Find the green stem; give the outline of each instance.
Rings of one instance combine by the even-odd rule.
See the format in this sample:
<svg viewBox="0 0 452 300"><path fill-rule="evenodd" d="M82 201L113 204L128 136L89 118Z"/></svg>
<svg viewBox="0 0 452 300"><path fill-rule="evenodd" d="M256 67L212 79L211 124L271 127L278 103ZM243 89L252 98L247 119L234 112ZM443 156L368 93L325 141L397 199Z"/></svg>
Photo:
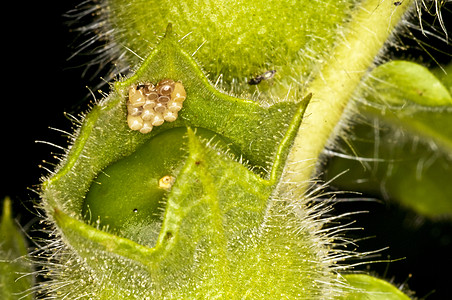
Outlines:
<svg viewBox="0 0 452 300"><path fill-rule="evenodd" d="M306 110L304 118L291 151L283 180L287 182L301 183L300 187L302 192L307 188L309 179L315 175L318 167L316 163L324 148L332 142L340 128L343 113L354 91L372 64L375 58L379 53L395 27L414 1L410 0L401 1L401 5L394 5L395 1L383 0L367 0L355 9L347 30L344 34L343 40L338 44L331 57L317 77L313 80L308 88L308 92L312 93L312 98Z"/></svg>

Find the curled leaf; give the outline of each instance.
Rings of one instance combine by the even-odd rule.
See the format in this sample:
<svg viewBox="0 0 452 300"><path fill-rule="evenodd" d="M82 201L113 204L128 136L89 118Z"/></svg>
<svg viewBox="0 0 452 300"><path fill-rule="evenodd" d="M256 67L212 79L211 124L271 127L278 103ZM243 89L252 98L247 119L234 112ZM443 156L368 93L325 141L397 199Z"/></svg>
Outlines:
<svg viewBox="0 0 452 300"><path fill-rule="evenodd" d="M364 123L354 126L353 133L341 147L346 153L332 159L328 169L328 176L331 178L343 171L349 169L345 175L339 177L334 183L342 189L374 193L399 201L403 205L429 217L452 216L452 190L449 182L452 175L452 98L447 88L424 67L409 62L395 61L381 66L372 71L365 85L372 87L370 92L361 91L364 100L356 104Z"/></svg>

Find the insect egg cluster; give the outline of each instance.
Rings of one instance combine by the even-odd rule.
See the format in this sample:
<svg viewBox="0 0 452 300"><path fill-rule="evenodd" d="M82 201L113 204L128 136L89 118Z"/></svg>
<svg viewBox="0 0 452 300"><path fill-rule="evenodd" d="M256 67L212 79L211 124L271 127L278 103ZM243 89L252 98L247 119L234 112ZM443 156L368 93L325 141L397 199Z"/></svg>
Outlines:
<svg viewBox="0 0 452 300"><path fill-rule="evenodd" d="M171 79L163 79L155 86L151 83L135 84L130 87L127 104L127 122L130 129L138 131L144 134L152 131L153 127L162 125L165 121L172 122L176 120L178 116L178 112L182 109L183 103L186 98L186 93L184 87L181 82L176 82Z"/></svg>

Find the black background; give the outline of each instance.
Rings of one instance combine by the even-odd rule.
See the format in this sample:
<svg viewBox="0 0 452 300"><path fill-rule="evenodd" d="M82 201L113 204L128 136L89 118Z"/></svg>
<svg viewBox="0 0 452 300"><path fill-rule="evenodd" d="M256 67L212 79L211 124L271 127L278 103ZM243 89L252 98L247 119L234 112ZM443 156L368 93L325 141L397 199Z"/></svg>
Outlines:
<svg viewBox="0 0 452 300"><path fill-rule="evenodd" d="M71 9L80 1L54 1L48 2L22 1L5 6L3 22L3 88L1 128L2 142L1 168L2 174L0 198L9 195L14 201L14 208L21 225L27 229L37 221L33 212L33 202L38 198L34 191L42 174L48 173L38 165L53 169L51 163L55 163L52 152L61 153L61 149L34 141L41 140L65 147L68 139L49 127L71 131L71 123L63 112L67 112L76 115L87 108L90 99L88 87L92 88L101 81L98 77L92 80L88 76L80 78L84 68L80 66L90 58L80 56L67 61L74 50L70 45L75 46L81 42L65 23L70 20L62 15ZM370 212L353 218L357 220L353 227L364 227L370 239L359 243L359 251L374 250L389 246L374 259L403 259L389 263L377 263L359 267L375 271L377 275L392 279L398 284L405 283L414 290L419 298L436 299L452 299L450 290L452 263L452 224L444 220L433 222L401 209L394 203L358 202L345 202L336 206L338 212L365 210ZM413 59L428 65L435 64L416 42L400 36L403 47L391 47L392 56ZM426 38L414 31L415 36L440 50L428 49L443 65L451 61L451 47L432 37ZM444 11L444 17L450 32L452 15L449 11Z"/></svg>

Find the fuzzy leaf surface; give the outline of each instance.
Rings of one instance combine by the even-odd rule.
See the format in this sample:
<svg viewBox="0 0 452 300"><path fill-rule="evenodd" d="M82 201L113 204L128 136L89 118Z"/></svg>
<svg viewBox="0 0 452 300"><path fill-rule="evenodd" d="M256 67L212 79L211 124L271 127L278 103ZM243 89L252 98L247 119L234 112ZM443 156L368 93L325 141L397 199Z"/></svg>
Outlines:
<svg viewBox="0 0 452 300"><path fill-rule="evenodd" d="M221 93L212 87L191 56L185 53L168 30L167 35L134 75L113 87L111 94L87 114L67 158L54 175L44 182L42 194L49 214L55 221L64 243L72 247L67 256L63 250L60 259L66 268L55 273L56 282L62 282L64 278L80 282L76 289L63 286L57 292L73 297L84 292L97 299L127 299L132 295L143 300L151 297L184 298L208 298L212 295L225 295L232 299L241 295L238 290L249 293L251 298L271 297L283 294L296 295L302 292L311 298L325 293L320 282L326 282L331 273L318 257L315 240L303 228L293 205L283 200L271 198L309 99L297 103L283 102L272 105L263 105L253 101L236 98ZM188 154L169 193L164 197L165 207L160 232L154 247L144 244L84 222L81 211L87 191L100 174L113 175L106 167L136 153L139 147L162 136L165 142L185 147ZM187 99L177 121L160 126L147 135L132 131L127 127L125 102L128 89L133 83L156 82L162 78L172 78L182 81L187 91ZM191 129L187 129L188 144L183 143L184 138L180 134L170 135L176 131L193 127L198 132L208 130L231 144L235 152L224 153L224 148L206 145ZM149 164L154 152L162 149L164 155L172 155L174 151L153 146L144 162ZM117 167L124 178L135 172L135 168L127 164ZM109 206L108 197L98 198L102 205L114 210L117 205ZM282 283L276 287L268 283L276 281ZM240 163L246 160L250 170ZM301 277L307 271L310 275ZM76 268L81 264L87 267Z"/></svg>
<svg viewBox="0 0 452 300"><path fill-rule="evenodd" d="M299 109L301 105L290 101L277 103L272 105L233 97L222 93L213 87L192 57L181 49L175 36L168 34L144 62L134 75L114 86L110 95L96 105L85 117L66 159L56 170L56 173L44 182L43 193L45 204L75 214L80 214L85 196L93 180L100 171L112 163L132 153L141 145L156 135L172 128L183 127L202 128L212 131L234 145L239 155L252 166L257 174L264 178L269 178L273 162L280 153L278 153L279 144L288 128L290 121ZM171 123L166 123L145 135L138 132L133 132L128 128L126 120L126 104L128 89L132 84L143 82L157 82L163 78L171 78L182 81L187 92L187 98L177 120Z"/></svg>
<svg viewBox="0 0 452 300"><path fill-rule="evenodd" d="M128 240L97 229L74 219L60 211L55 212L56 221L70 243L92 270L91 278L97 278L92 293L99 299L127 299L133 286L134 297L145 299L152 296L167 299L224 297L230 299L241 299L245 292L250 299L269 299L283 295L290 298L302 294L306 299L320 297L324 291L321 283L329 274L328 269L320 261L309 233L300 229L301 221L290 203L283 200L275 201L270 198L275 185L257 176L242 165L203 143L189 129L188 134L189 155L168 198L163 224L156 246L152 248L145 247ZM81 282L89 282L87 272L75 272L74 276L80 276ZM128 280L123 282L116 280L119 274Z"/></svg>
<svg viewBox="0 0 452 300"><path fill-rule="evenodd" d="M107 34L113 42L127 47L142 57L147 56L150 49L155 47L168 22L173 23L177 34L189 53L195 53L196 58L215 82L218 78L219 85L236 93L247 92L268 96L267 91L281 99L288 93L301 89L318 69L318 65L324 62L332 48L337 32L341 30L341 26L348 21L350 11L355 4L353 0L328 0L319 2L282 0L278 1L267 1L263 4L252 0L241 0L223 1L219 0L199 1L188 0L178 1L126 0L116 0L110 2L106 22L115 30ZM277 70L273 80L264 80L257 85L249 85L247 81L270 70ZM130 52L119 48L118 55L126 65L135 65L139 59Z"/></svg>
<svg viewBox="0 0 452 300"><path fill-rule="evenodd" d="M131 77L115 84L111 93L87 114L66 157L53 175L44 182L42 195L47 213L56 226L64 245L59 264L66 267L54 273L56 290L71 299L83 294L97 299L204 298L276 299L281 298L332 299L342 290L333 271L334 263L344 258L344 253L334 251L334 230L323 228L322 212L306 205L304 193L295 186L309 183L319 155L339 123L343 110L356 87L395 26L413 1L404 1L396 6L392 1L367 0L363 1L274 1L268 6L252 1L212 2L185 1L174 3L147 1L109 1L105 20L113 30L114 39L136 62L147 56ZM176 128L187 128L188 136L187 156L169 193L164 196L165 210L155 246L151 247L84 222L81 211L89 188L107 167L131 155L147 142ZM125 122L127 93L130 85L158 81L164 77L182 81L187 92L187 98L176 122L164 124L145 135L129 130ZM234 147L237 155L233 158L206 143L189 128L210 130ZM256 101L236 98L218 91L208 80L193 55L218 85L246 97L253 94ZM248 78L274 68L278 70L273 80L267 80L258 86L250 86ZM301 99L306 93L313 97L305 123L303 101L283 101L283 99ZM169 21L176 24L178 38L168 30L163 40L159 37ZM76 290L64 285L65 280L78 282ZM294 148L296 152L287 164L286 159ZM263 31L262 39L255 31Z"/></svg>

